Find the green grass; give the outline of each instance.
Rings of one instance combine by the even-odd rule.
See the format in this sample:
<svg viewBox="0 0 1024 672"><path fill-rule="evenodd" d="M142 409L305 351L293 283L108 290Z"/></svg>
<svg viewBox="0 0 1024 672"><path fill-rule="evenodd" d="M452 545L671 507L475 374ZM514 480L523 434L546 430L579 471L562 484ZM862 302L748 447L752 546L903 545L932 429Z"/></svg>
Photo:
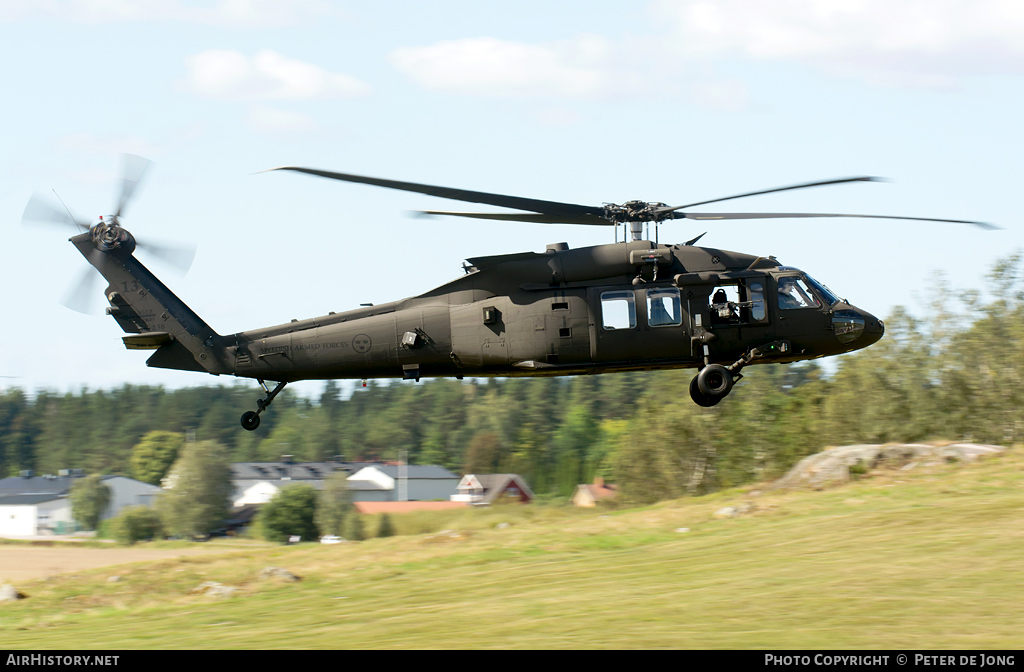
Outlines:
<svg viewBox="0 0 1024 672"><path fill-rule="evenodd" d="M0 639L7 648L593 648L597 647L750 648L1020 648L1024 643L1024 456L1020 449L983 461L871 473L847 486L817 492L733 491L617 512L547 507L444 513L439 517L393 517L397 529L450 528L460 535L407 535L337 546L245 547L224 543L225 553L107 568L18 586L30 599L0 605ZM191 595L189 591L208 579L239 588L230 599ZM303 577L298 584L256 579L265 566L281 566ZM753 501L754 511L734 519L714 519L717 508ZM117 584L105 581L112 573L124 577Z"/></svg>

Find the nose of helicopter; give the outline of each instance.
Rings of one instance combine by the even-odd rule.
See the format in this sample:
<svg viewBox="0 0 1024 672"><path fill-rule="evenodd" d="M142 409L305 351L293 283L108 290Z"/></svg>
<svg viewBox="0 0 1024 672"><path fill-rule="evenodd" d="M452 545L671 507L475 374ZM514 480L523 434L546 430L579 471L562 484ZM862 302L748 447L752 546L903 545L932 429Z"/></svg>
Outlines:
<svg viewBox="0 0 1024 672"><path fill-rule="evenodd" d="M879 341L884 336L884 326L883 321L867 311L859 311L863 317L865 326L864 333L861 339L864 342L860 346L865 347L871 345Z"/></svg>
<svg viewBox="0 0 1024 672"><path fill-rule="evenodd" d="M870 313L848 304L840 304L832 311L832 326L835 337L845 347L845 351L863 348L872 345L881 339L884 334L884 325L882 321Z"/></svg>

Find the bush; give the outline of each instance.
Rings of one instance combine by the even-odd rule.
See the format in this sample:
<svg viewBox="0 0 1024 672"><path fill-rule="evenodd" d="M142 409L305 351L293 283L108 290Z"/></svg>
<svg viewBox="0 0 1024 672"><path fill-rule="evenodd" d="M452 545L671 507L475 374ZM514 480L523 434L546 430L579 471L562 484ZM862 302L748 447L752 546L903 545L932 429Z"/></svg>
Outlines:
<svg viewBox="0 0 1024 672"><path fill-rule="evenodd" d="M95 530L104 512L108 508L112 495L110 488L102 482L102 475L95 474L74 481L71 487L70 494L73 517L84 529Z"/></svg>
<svg viewBox="0 0 1024 672"><path fill-rule="evenodd" d="M125 545L132 545L138 541L155 539L162 536L162 527L159 516L154 509L144 506L130 506L124 508L120 515L110 520L106 528L114 539Z"/></svg>
<svg viewBox="0 0 1024 672"><path fill-rule="evenodd" d="M377 536L379 538L394 536L394 531L390 517L387 513L383 513L380 518Z"/></svg>
<svg viewBox="0 0 1024 672"><path fill-rule="evenodd" d="M364 524L361 515L354 508L345 519L344 530L344 536L347 541L361 541L366 539Z"/></svg>
<svg viewBox="0 0 1024 672"><path fill-rule="evenodd" d="M185 438L183 434L165 431L151 431L142 437L138 444L133 447L130 460L133 476L138 480L158 486L166 474L181 452L185 444Z"/></svg>
<svg viewBox="0 0 1024 672"><path fill-rule="evenodd" d="M291 485L280 490L268 503L264 504L259 514L260 522L262 526L264 539L281 543L287 542L290 536L297 535L304 541L317 540L318 531L314 521L317 497L317 491L310 485Z"/></svg>
<svg viewBox="0 0 1024 672"><path fill-rule="evenodd" d="M182 537L204 537L222 526L231 508L231 498L234 489L227 451L221 444L210 441L187 444L168 475L166 488L156 497L156 508L160 515L166 533Z"/></svg>
<svg viewBox="0 0 1024 672"><path fill-rule="evenodd" d="M114 519L106 519L101 521L100 521L96 528L95 538L100 539L112 539L112 526L111 524Z"/></svg>
<svg viewBox="0 0 1024 672"><path fill-rule="evenodd" d="M319 492L314 520L321 535L343 535L345 518L352 512L351 494L347 484L347 474L341 470L333 474L325 481L323 489Z"/></svg>

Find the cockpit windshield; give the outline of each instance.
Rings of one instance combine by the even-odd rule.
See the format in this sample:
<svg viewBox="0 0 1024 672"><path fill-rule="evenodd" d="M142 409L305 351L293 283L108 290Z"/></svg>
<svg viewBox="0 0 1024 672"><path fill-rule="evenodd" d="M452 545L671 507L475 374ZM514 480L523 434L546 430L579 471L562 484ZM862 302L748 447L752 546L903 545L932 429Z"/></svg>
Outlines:
<svg viewBox="0 0 1024 672"><path fill-rule="evenodd" d="M817 292L826 302L830 307L841 300L825 286L817 281L809 275L805 273L805 277L809 285L814 288Z"/></svg>
<svg viewBox="0 0 1024 672"><path fill-rule="evenodd" d="M784 310L819 307L820 305L817 299L805 283L803 278L796 276L783 276L778 279L778 289L779 307Z"/></svg>

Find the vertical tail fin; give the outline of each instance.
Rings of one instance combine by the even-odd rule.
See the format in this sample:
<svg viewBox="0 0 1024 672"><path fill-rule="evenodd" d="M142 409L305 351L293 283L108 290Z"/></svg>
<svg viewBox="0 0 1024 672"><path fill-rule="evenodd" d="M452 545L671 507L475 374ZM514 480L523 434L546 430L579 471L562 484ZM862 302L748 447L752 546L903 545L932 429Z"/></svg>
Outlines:
<svg viewBox="0 0 1024 672"><path fill-rule="evenodd" d="M123 230L123 244L106 249L98 245L92 232L74 236L70 240L83 255L109 282L105 295L111 306L106 310L129 335L122 338L129 349L157 349L146 363L153 367L200 371L216 374L233 372L226 341L210 327L133 256L134 240L128 232Z"/></svg>

